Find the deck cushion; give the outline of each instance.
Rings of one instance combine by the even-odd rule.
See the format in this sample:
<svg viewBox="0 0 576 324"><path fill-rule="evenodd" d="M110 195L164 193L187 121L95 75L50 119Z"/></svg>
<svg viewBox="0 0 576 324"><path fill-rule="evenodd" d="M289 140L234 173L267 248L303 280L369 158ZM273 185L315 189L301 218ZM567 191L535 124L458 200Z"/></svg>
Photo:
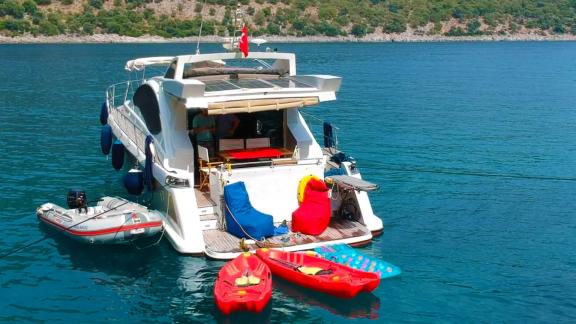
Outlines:
<svg viewBox="0 0 576 324"><path fill-rule="evenodd" d="M248 194L244 182L237 182L224 186L224 198L227 206L225 215L226 221L227 231L236 236L242 238L250 238L259 240L265 237L274 236L274 228L272 216L261 212L257 210L251 205Z"/></svg>
<svg viewBox="0 0 576 324"><path fill-rule="evenodd" d="M292 213L292 231L310 235L319 235L327 228L330 222L331 210L330 198L328 196L328 188L322 180L311 178L306 186L304 193L304 198L302 203L298 209Z"/></svg>

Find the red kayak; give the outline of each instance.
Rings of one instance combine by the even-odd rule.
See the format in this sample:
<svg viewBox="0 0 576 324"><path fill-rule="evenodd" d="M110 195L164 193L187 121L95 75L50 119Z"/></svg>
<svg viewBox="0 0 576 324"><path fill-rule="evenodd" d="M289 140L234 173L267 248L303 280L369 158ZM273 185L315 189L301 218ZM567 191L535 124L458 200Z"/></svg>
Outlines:
<svg viewBox="0 0 576 324"><path fill-rule="evenodd" d="M225 264L221 269L216 280L214 289L215 301L219 309L226 315L236 311L262 312L272 295L272 283L270 270L266 264L253 254L246 252Z"/></svg>
<svg viewBox="0 0 576 324"><path fill-rule="evenodd" d="M269 267L273 274L293 283L307 288L325 293L342 298L352 298L361 292L369 292L375 289L379 285L380 279L378 274L374 273L361 271L315 256L315 252L305 253L301 253L287 252L263 248L257 250L256 253Z"/></svg>

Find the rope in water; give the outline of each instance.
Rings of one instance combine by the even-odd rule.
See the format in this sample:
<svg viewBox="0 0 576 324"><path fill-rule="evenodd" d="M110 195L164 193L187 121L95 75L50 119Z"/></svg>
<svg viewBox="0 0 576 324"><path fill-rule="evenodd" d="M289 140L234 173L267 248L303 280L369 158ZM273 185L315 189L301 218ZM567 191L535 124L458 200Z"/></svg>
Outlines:
<svg viewBox="0 0 576 324"><path fill-rule="evenodd" d="M482 177L505 178L535 180L558 181L576 181L576 177L565 177L541 175L512 174L502 173L497 173L457 169L427 168L419 166L410 166L386 164L376 161L362 159L359 168L378 171L407 172L440 174ZM368 162L368 164L364 164L364 162Z"/></svg>

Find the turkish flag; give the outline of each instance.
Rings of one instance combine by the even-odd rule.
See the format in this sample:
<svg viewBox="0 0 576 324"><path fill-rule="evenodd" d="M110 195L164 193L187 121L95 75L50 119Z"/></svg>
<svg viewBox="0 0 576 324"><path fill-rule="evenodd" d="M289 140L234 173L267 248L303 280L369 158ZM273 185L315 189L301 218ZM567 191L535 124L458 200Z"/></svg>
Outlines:
<svg viewBox="0 0 576 324"><path fill-rule="evenodd" d="M242 32L239 43L239 47L240 51L244 54L244 57L247 57L249 52L248 35L247 27L245 25L242 29Z"/></svg>

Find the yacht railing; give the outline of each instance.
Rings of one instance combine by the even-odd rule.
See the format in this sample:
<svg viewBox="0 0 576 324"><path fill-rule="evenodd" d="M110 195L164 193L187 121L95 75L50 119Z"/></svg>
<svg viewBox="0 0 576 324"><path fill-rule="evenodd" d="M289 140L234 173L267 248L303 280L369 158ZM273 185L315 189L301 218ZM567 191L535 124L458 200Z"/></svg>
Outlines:
<svg viewBox="0 0 576 324"><path fill-rule="evenodd" d="M137 88L144 83L145 79L139 79L137 80L131 80L118 83L109 86L106 92L107 98L108 107L114 108L118 105L123 105L124 103L132 98Z"/></svg>
<svg viewBox="0 0 576 324"><path fill-rule="evenodd" d="M323 127L325 120L308 113L304 112L300 109L300 113L304 118L310 129L315 138L323 140L319 143L322 147L324 144L324 131ZM333 125L332 126L333 130L334 148L337 150L339 142L338 139L338 134L339 128Z"/></svg>
<svg viewBox="0 0 576 324"><path fill-rule="evenodd" d="M119 127L136 146L142 155L144 155L145 149L145 140L147 135L151 135L148 131L146 126L138 114L134 111L131 99L135 91L143 82L143 80L131 80L111 85L107 90L107 101L110 112L114 111L114 118ZM152 135L156 144L154 148L156 152L155 157L155 161L165 169L164 162L165 153L162 148L159 140L156 136Z"/></svg>

